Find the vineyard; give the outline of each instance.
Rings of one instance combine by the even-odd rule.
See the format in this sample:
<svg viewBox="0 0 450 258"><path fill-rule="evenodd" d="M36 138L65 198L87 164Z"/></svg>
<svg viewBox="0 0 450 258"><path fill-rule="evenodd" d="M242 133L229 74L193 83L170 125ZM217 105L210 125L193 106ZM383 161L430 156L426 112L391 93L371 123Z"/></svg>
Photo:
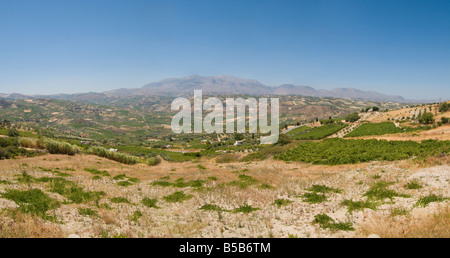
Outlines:
<svg viewBox="0 0 450 258"><path fill-rule="evenodd" d="M298 161L316 164L334 165L343 164L352 164L373 161L390 161L406 159L414 157L426 157L450 152L450 141L440 141L428 140L421 143L409 141L362 140L328 139L320 142L302 142L295 148L287 151L286 153L277 155L276 158L286 161Z"/></svg>
<svg viewBox="0 0 450 258"><path fill-rule="evenodd" d="M364 124L360 126L350 133L345 136L346 137L354 137L369 136L378 135L393 134L407 132L420 130L420 128L413 128L409 127L405 128L396 127L394 123L390 122L384 122L380 123L372 123Z"/></svg>
<svg viewBox="0 0 450 258"><path fill-rule="evenodd" d="M289 135L294 139L299 140L319 140L331 135L341 130L347 126L348 125L342 124L338 124L334 123L332 124L327 124L323 126L319 127L317 127L307 130L303 130L299 132L297 130L296 135L295 133Z"/></svg>

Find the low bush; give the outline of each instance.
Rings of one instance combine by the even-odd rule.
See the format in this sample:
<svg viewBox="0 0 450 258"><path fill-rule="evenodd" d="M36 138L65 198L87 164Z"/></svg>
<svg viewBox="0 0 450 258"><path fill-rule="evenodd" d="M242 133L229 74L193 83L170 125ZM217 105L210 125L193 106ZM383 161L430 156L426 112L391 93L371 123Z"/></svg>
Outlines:
<svg viewBox="0 0 450 258"><path fill-rule="evenodd" d="M38 189L34 189L26 191L22 191L13 189L7 189L0 197L14 201L18 205L20 210L25 213L29 213L34 214L41 217L45 219L51 218L47 215L47 211L57 209L61 204L56 200L51 198L45 193Z"/></svg>
<svg viewBox="0 0 450 258"><path fill-rule="evenodd" d="M49 139L45 139L44 141L45 147L48 151L49 153L54 154L59 154L70 155L72 156L81 153L81 149L78 146L74 145L64 142L57 141Z"/></svg>
<svg viewBox="0 0 450 258"><path fill-rule="evenodd" d="M88 153L101 157L116 161L124 164L128 164L132 165L135 164L140 163L140 159L134 156L118 152L111 151L106 149L106 148L95 146L96 147L91 147L88 151Z"/></svg>

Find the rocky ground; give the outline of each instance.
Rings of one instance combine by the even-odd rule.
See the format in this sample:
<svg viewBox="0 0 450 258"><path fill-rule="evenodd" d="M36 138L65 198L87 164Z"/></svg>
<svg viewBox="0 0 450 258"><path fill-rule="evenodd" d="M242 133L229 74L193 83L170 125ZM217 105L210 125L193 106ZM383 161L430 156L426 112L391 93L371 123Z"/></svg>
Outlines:
<svg viewBox="0 0 450 258"><path fill-rule="evenodd" d="M140 165L129 166L93 156L75 156L47 155L25 159L0 161L0 204L3 211L0 220L0 236L11 236L15 232L5 231L8 226L24 223L31 236L54 236L65 237L74 234L83 237L303 237L309 238L322 237L366 237L371 234L377 234L382 237L406 237L408 232L397 225L414 225L420 231L427 231L424 225L432 219L443 217L430 234L437 237L450 236L450 219L447 199L450 195L450 168L448 160L435 161L433 166L425 166L412 160L393 162L375 162L355 165L321 166L270 160L248 163L218 164L213 160L203 160L198 163L163 163L155 167ZM45 220L35 217L14 222L20 204L3 196L7 189L25 190L40 189L61 203L59 208L46 212L57 220ZM65 173L64 179L73 182L87 191L102 191L106 194L97 201L74 203L66 197L52 191L49 183L35 180L44 177L62 177ZM333 222L317 224L317 215L327 215ZM108 172L109 176L92 174L85 168ZM167 197L177 192L182 192L179 200ZM27 183L22 180L24 173L32 177ZM144 201L157 199L152 208ZM35 226L41 232L48 232L40 235L32 230ZM394 225L400 232L391 232ZM374 227L382 222L384 226Z"/></svg>

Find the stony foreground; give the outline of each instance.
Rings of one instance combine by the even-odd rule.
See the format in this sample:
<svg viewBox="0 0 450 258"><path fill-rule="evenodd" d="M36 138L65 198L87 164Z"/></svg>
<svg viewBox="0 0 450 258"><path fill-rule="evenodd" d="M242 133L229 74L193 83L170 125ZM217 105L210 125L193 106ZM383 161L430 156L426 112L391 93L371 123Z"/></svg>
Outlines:
<svg viewBox="0 0 450 258"><path fill-rule="evenodd" d="M0 161L0 237L66 237L73 234L83 237L273 237L281 238L294 237L304 238L327 237L366 237L372 233L384 237L450 237L450 215L448 201L450 194L450 168L448 160L435 161L433 166L425 167L415 161L379 162L340 166L316 166L299 163L288 163L271 160L250 163L218 164L211 160L203 160L197 163L163 163L155 167L141 165L129 166L93 156L80 155L73 157L58 155L48 155L34 158ZM39 189L60 204L57 208L48 210L45 216L22 213L27 205L5 195L11 189L25 191ZM83 192L104 192L96 198L74 202L72 196L56 193L53 178L61 178L70 187L81 187Z"/></svg>

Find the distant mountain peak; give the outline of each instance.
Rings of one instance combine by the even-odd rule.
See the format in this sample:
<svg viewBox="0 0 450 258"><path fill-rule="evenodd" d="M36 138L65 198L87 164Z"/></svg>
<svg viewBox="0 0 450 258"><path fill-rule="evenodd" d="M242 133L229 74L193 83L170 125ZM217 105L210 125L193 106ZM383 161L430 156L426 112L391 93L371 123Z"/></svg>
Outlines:
<svg viewBox="0 0 450 258"><path fill-rule="evenodd" d="M329 90L318 90L309 86L300 86L289 84L285 84L275 87L267 86L256 80L250 79L244 79L233 76L208 76L193 75L181 78L170 78L144 85L142 88L132 89L121 89L105 93L118 96L143 95L172 96L189 96L193 94L193 90L203 90L204 94L209 95L300 95L318 97L326 97L347 98L368 100L398 102L407 102L402 96L395 96L369 91L364 91L352 88L340 88Z"/></svg>

